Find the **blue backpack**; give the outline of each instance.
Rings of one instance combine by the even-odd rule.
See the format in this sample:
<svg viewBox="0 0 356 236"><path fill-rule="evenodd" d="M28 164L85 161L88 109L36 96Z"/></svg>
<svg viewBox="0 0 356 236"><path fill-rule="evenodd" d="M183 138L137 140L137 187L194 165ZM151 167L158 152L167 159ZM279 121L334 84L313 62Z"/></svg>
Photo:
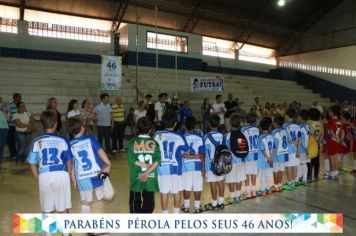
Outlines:
<svg viewBox="0 0 356 236"><path fill-rule="evenodd" d="M210 170L216 175L219 176L227 174L231 171L232 167L232 155L228 148L224 143L224 139L221 144L215 140L211 134L208 134L208 137L215 147L215 151L213 160L211 164Z"/></svg>

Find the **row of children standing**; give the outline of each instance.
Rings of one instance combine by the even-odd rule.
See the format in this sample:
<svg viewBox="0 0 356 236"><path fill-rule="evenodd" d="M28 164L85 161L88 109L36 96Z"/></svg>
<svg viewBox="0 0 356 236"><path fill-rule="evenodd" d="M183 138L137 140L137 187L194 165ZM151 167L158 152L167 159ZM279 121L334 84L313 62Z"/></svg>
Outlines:
<svg viewBox="0 0 356 236"><path fill-rule="evenodd" d="M225 134L218 131L220 120L217 115L211 116L209 120L210 132L203 136L200 130L196 129L196 121L193 116L186 119L186 132L183 136L175 133L174 129L177 123L177 119L174 113L166 112L161 119L166 130L156 132L152 138L150 134L153 128L148 119L142 118L138 121L138 130L140 134L137 138L131 140L129 151L129 161L131 177L130 213L151 213L154 208L154 192L160 192L162 213L168 213L168 194L174 195L174 206L173 213L190 212L189 192L194 191L194 213L199 213L204 210L216 210L224 208L225 184L228 184L230 195L227 201L231 203L238 203L243 198L253 198L260 195L267 195L277 191L288 190L293 190L300 185L307 186L314 169L314 178L318 178L319 172L319 146L324 142L324 148L330 159L330 174L327 179L336 179L337 175L333 154L341 149L338 145L343 145L345 136L343 129L338 130L338 115L337 108L333 107L329 111L331 118L325 126L325 133L328 133L331 139L337 138L337 145L327 138L323 134L322 126L319 122L320 115L316 109L302 110L297 113L292 109L287 109L285 117L277 116L273 118L262 118L259 123L259 127L256 126L257 118L255 113L248 113L243 121L239 115L235 114L230 116L231 131ZM211 167L217 145L224 143L230 150L232 149L231 134L238 129L243 133L248 143L249 150L248 154L244 159L233 155L231 171L227 174L218 176L212 172ZM200 202L204 178L210 184L211 202L202 207ZM310 147L311 139L315 154L310 159ZM181 207L180 193L183 192L184 201ZM257 177L260 177L260 185L257 189ZM309 114L314 114L308 124ZM282 181L285 172L287 181ZM245 190L241 191L244 182ZM274 183L271 182L273 176Z"/></svg>

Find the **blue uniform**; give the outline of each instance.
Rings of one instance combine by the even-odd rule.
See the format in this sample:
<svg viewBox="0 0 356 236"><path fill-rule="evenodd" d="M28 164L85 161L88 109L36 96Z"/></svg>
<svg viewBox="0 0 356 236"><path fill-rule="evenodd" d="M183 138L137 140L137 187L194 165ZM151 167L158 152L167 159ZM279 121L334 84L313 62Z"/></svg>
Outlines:
<svg viewBox="0 0 356 236"><path fill-rule="evenodd" d="M184 137L189 147L189 154L195 155L196 154L203 154L205 153L204 142L203 137L197 133L187 132ZM192 159L184 158L183 161L183 172L196 171L202 171L202 163L200 159Z"/></svg>
<svg viewBox="0 0 356 236"><path fill-rule="evenodd" d="M293 144L298 141L301 135L299 125L296 124L291 122L288 122L283 125L284 130L285 129L286 129L288 137L288 148L289 154L295 154L297 151L297 147Z"/></svg>
<svg viewBox="0 0 356 236"><path fill-rule="evenodd" d="M245 136L248 141L249 149L249 153L245 160L248 162L253 161L257 161L258 157L259 143L258 145L259 130L256 126L252 125L248 125L243 127L242 127L241 131Z"/></svg>
<svg viewBox="0 0 356 236"><path fill-rule="evenodd" d="M308 141L309 141L310 131L309 125L305 124L301 124L300 127L300 145L299 152L302 154L306 154Z"/></svg>
<svg viewBox="0 0 356 236"><path fill-rule="evenodd" d="M212 170L211 169L211 164L214 158L215 152L215 146L213 142L211 141L210 137L212 137L215 141L216 143L221 144L222 144L224 140L224 134L218 131L212 131L210 132L204 136L204 140L205 152L206 153L205 158L205 169L208 171Z"/></svg>
<svg viewBox="0 0 356 236"><path fill-rule="evenodd" d="M225 139L225 144L229 149L230 151L231 149L231 145L230 140L231 136L231 132L230 132L226 134ZM233 158L232 159L233 164L237 164L240 163L245 162L245 158L239 158L233 155L233 153L231 153Z"/></svg>
<svg viewBox="0 0 356 236"><path fill-rule="evenodd" d="M258 156L257 167L260 171L260 169L272 168L272 164L269 164L264 154L263 155L263 151L265 151L267 155L271 157L274 146L274 138L272 135L268 134L261 134L259 137L258 142L259 140L259 147Z"/></svg>
<svg viewBox="0 0 356 236"><path fill-rule="evenodd" d="M61 136L54 134L44 134L33 141L32 147L27 159L27 162L31 164L38 165L39 174L48 172L61 171L67 171L67 161L72 160L72 157L67 139Z"/></svg>
<svg viewBox="0 0 356 236"><path fill-rule="evenodd" d="M88 135L84 135L74 139L70 142L71 150L73 155L74 163L74 171L78 186L80 191L92 190L103 185L103 181L97 177L104 165L98 153L101 147L97 140L94 136Z"/></svg>
<svg viewBox="0 0 356 236"><path fill-rule="evenodd" d="M287 162L289 161L288 152L288 135L286 130L281 128L277 128L272 131L272 134L274 138L274 142L275 154L273 158L273 162Z"/></svg>
<svg viewBox="0 0 356 236"><path fill-rule="evenodd" d="M157 169L159 175L177 175L182 176L183 163L181 155L189 151L189 147L187 143L183 137L173 131L163 130L155 133L154 139L159 145L161 152L161 162Z"/></svg>

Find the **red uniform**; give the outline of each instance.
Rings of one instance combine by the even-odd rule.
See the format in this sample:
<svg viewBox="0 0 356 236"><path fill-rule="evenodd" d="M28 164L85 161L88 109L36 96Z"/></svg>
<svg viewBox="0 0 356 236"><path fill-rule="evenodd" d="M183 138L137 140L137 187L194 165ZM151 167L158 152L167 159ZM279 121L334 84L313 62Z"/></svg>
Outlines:
<svg viewBox="0 0 356 236"><path fill-rule="evenodd" d="M342 150L342 154L346 154L350 152L351 150L351 142L353 138L353 129L350 123L343 123L343 129L345 133L345 136L343 141Z"/></svg>
<svg viewBox="0 0 356 236"><path fill-rule="evenodd" d="M341 121L337 119L330 119L327 123L325 132L328 133L329 137L326 141L326 154L329 156L331 156L342 153L343 147L337 140L339 138L340 138L343 131L343 126Z"/></svg>

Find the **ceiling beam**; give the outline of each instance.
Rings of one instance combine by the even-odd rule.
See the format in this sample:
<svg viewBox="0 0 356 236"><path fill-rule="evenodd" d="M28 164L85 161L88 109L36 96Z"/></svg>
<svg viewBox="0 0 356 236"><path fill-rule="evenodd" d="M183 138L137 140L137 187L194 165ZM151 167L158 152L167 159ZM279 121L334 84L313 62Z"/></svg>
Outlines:
<svg viewBox="0 0 356 236"><path fill-rule="evenodd" d="M113 20L112 27L112 31L115 32L119 29L120 25L122 22L122 20L128 7L128 0L121 0L120 3L119 7L117 9L115 16Z"/></svg>
<svg viewBox="0 0 356 236"><path fill-rule="evenodd" d="M192 33L194 30L199 21L199 19L197 15L199 14L199 10L204 10L207 5L207 2L209 1L201 0L195 5L195 6L192 11L192 13L191 15L186 22L182 30L182 31Z"/></svg>
<svg viewBox="0 0 356 236"><path fill-rule="evenodd" d="M278 47L277 48L278 55L280 56L288 54L293 47L299 42L302 40L302 39L312 27L316 25L321 19L337 6L341 3L347 1L347 0L333 0L329 1L325 1L325 3L321 5L316 6L317 10L315 10L313 14L310 15L304 22L304 23L299 26L299 34L295 35L292 35L280 43Z"/></svg>

